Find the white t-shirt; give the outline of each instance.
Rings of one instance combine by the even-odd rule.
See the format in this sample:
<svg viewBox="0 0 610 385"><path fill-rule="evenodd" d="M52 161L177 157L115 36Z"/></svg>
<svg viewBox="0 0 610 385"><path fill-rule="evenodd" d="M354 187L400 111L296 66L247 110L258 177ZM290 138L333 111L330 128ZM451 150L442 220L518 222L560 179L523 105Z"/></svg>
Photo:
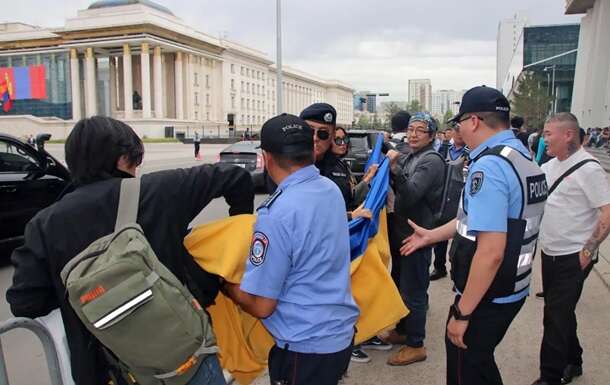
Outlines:
<svg viewBox="0 0 610 385"><path fill-rule="evenodd" d="M547 200L542 221L539 240L544 253L550 255L561 255L579 252L592 234L597 223L599 212L599 208L610 203L610 188L607 174L598 163L588 162L563 180ZM582 148L563 162L555 158L546 163L541 167L546 176L549 189L557 179L578 162L587 159L596 159Z"/></svg>

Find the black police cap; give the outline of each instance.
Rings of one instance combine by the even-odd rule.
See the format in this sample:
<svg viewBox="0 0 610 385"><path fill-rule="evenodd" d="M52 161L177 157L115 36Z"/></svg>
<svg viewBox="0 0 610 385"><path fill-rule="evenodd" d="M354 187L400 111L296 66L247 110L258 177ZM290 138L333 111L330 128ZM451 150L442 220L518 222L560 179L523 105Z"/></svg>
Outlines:
<svg viewBox="0 0 610 385"><path fill-rule="evenodd" d="M301 153L309 151L313 151L313 131L309 125L302 119L296 116L284 113L270 119L264 123L261 129L261 143L260 148L271 153L278 154L288 154Z"/></svg>
<svg viewBox="0 0 610 385"><path fill-rule="evenodd" d="M336 125L336 121L337 113L334 107L327 103L314 103L308 107L303 110L300 115L300 119L314 121L326 124Z"/></svg>
<svg viewBox="0 0 610 385"><path fill-rule="evenodd" d="M510 115L510 104L506 97L501 92L496 89L491 87L487 87L483 85L483 86L474 87L465 93L460 104L459 113L446 123L457 123L463 115L467 113L478 112L497 112L505 115L507 121Z"/></svg>

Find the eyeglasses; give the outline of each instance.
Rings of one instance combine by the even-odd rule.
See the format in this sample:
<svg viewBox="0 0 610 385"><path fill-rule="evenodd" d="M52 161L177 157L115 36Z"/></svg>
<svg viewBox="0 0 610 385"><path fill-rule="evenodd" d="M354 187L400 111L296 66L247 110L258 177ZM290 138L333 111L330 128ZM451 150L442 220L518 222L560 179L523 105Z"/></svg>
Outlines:
<svg viewBox="0 0 610 385"><path fill-rule="evenodd" d="M345 137L341 138L336 138L334 139L334 143L339 146L344 145L348 145L349 143L350 142L348 137Z"/></svg>
<svg viewBox="0 0 610 385"><path fill-rule="evenodd" d="M419 136L420 135L424 135L430 133L430 131L429 130L419 129L407 129L406 132L407 135L415 134Z"/></svg>
<svg viewBox="0 0 610 385"><path fill-rule="evenodd" d="M319 140L325 141L329 139L330 138L330 134L329 131L325 130L316 130L316 135Z"/></svg>
<svg viewBox="0 0 610 385"><path fill-rule="evenodd" d="M465 121L469 119L473 116L474 116L483 121L484 121L484 119L477 115L470 115L466 117L464 117L462 118L455 123L455 127L459 130L461 122Z"/></svg>

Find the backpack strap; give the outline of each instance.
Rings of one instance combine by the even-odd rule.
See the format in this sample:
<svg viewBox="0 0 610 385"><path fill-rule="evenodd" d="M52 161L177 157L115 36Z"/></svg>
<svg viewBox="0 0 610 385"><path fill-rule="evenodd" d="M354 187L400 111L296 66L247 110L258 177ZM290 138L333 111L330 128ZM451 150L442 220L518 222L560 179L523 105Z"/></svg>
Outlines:
<svg viewBox="0 0 610 385"><path fill-rule="evenodd" d="M140 188L141 182L140 178L123 178L121 182L119 203L118 205L117 218L115 226L115 231L117 231L121 228L129 224L136 223L138 212Z"/></svg>
<svg viewBox="0 0 610 385"><path fill-rule="evenodd" d="M206 341L204 341L199 348L185 363L175 370L165 373L153 375L157 380L166 380L180 375L197 363L197 362L201 356L215 354L219 352L218 346L205 347Z"/></svg>
<svg viewBox="0 0 610 385"><path fill-rule="evenodd" d="M586 159L579 162L566 171L566 172L559 177L549 189L548 194L549 195L554 191L565 178L583 166L587 163L593 162L599 164L599 162L595 159Z"/></svg>

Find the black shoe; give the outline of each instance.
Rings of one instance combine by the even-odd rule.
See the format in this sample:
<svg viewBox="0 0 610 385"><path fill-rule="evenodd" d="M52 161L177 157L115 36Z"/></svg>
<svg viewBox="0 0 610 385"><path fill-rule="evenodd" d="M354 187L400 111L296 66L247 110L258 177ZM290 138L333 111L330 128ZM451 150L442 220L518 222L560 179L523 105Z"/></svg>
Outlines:
<svg viewBox="0 0 610 385"><path fill-rule="evenodd" d="M447 272L446 271L438 270L434 269L432 273L430 275L430 280L433 281L443 278L447 276Z"/></svg>
<svg viewBox="0 0 610 385"><path fill-rule="evenodd" d="M561 380L561 384L567 384L571 383L574 377L582 376L583 372L582 367L583 366L579 365L568 364L564 370L563 376Z"/></svg>
<svg viewBox="0 0 610 385"><path fill-rule="evenodd" d="M542 379L539 379L537 380L530 385L549 385L551 384L546 381Z"/></svg>
<svg viewBox="0 0 610 385"><path fill-rule="evenodd" d="M539 292L538 292L534 295L538 298L544 298L544 296L545 296L543 291Z"/></svg>
<svg viewBox="0 0 610 385"><path fill-rule="evenodd" d="M364 351L359 348L354 348L352 351L350 360L353 362L362 363L367 363L371 361L371 359Z"/></svg>
<svg viewBox="0 0 610 385"><path fill-rule="evenodd" d="M383 351L387 351L393 349L393 345L389 343L387 343L375 336L375 337L372 338L366 341L361 344L361 349L366 349Z"/></svg>

